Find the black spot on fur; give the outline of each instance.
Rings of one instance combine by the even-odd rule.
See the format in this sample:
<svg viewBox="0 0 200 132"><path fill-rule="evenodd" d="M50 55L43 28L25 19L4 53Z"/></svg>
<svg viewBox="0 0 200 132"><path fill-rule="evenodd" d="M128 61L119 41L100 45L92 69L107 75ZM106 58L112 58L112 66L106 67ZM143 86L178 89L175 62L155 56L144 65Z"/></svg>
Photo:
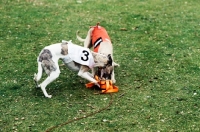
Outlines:
<svg viewBox="0 0 200 132"><path fill-rule="evenodd" d="M107 65L113 66L112 65L112 63L113 61L110 53L108 56L108 61Z"/></svg>
<svg viewBox="0 0 200 132"><path fill-rule="evenodd" d="M47 75L50 76L50 75L52 71L56 71L56 69L57 69L55 64L52 59L48 59L50 60L43 60L42 62L42 66L44 69Z"/></svg>

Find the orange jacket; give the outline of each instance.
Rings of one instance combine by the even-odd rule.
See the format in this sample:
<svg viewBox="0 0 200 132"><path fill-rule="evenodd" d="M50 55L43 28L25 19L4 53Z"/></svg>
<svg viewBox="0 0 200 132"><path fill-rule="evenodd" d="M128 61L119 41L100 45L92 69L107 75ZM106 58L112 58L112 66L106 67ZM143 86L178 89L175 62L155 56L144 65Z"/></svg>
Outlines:
<svg viewBox="0 0 200 132"><path fill-rule="evenodd" d="M92 43L94 48L94 52L98 52L98 48L99 48L101 42L106 41L111 41L110 37L108 35L107 30L106 32L105 28L102 27L97 25L97 26L92 27L94 28L94 29L92 33L91 39L92 37Z"/></svg>

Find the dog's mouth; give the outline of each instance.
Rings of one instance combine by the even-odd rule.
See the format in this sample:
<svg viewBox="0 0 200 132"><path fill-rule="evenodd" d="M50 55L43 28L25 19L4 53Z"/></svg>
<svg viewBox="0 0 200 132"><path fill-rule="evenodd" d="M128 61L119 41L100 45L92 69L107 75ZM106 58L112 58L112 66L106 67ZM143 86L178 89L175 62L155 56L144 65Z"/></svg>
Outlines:
<svg viewBox="0 0 200 132"><path fill-rule="evenodd" d="M107 80L110 80L111 78L112 73L113 69L113 67L111 66L107 66L105 67L98 67L98 69L96 75L98 75L101 79L105 80L103 79Z"/></svg>

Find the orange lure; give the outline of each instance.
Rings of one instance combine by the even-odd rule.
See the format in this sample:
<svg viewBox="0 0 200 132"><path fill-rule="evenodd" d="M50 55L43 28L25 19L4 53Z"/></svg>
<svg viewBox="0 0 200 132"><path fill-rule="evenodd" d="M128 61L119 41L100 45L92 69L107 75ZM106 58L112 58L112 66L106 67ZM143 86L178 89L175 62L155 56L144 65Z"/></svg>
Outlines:
<svg viewBox="0 0 200 132"><path fill-rule="evenodd" d="M111 80L100 80L98 76L96 74L95 77L96 81L97 79L99 86L100 84L100 88L102 91L102 93L111 93L118 92L119 91L117 86L114 85ZM88 88L89 88L93 87L95 84L91 82L84 85Z"/></svg>

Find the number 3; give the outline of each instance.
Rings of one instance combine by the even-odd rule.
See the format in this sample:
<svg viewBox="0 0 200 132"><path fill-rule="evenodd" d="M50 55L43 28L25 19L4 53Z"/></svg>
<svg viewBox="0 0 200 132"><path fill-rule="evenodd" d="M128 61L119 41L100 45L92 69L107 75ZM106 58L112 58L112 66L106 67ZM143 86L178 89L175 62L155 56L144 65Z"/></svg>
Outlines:
<svg viewBox="0 0 200 132"><path fill-rule="evenodd" d="M84 55L84 57L81 57L81 60L86 61L88 61L89 57L87 56L89 56L89 52L85 50L82 51L82 52Z"/></svg>

